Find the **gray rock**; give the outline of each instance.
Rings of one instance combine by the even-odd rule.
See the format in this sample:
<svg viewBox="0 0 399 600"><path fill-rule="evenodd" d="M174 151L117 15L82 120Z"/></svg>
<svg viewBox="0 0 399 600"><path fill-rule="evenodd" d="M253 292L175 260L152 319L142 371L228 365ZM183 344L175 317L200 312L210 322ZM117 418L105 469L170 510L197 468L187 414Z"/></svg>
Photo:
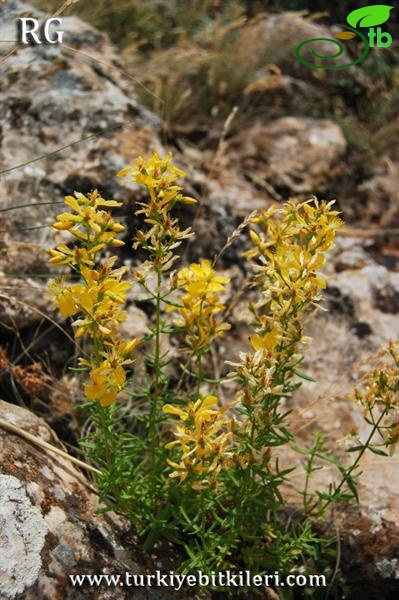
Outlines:
<svg viewBox="0 0 399 600"><path fill-rule="evenodd" d="M145 573L144 566L140 566L135 556L135 547L127 545L122 541L129 529L129 524L122 518L111 512L101 515L97 513L99 501L89 481L66 459L37 446L0 426L0 461L2 468L0 479L0 597L4 600L12 600L18 596L28 600L46 599L57 600L82 600L88 598L98 598L102 600L171 600L176 597L183 598L194 597L183 592L176 593L169 588L146 588L93 586L73 587L69 575L96 574L120 575L124 581L126 571L136 576ZM56 445L54 435L44 421L28 411L0 400L0 418L42 440Z"/></svg>
<svg viewBox="0 0 399 600"><path fill-rule="evenodd" d="M332 172L337 169L339 163L346 151L346 142L341 128L331 121L324 119L313 119L298 117L282 117L268 124L257 123L245 131L238 134L230 141L229 146L236 155L238 160L244 171L253 172L271 184L272 188L286 189L293 193L308 193L323 189Z"/></svg>
<svg viewBox="0 0 399 600"><path fill-rule="evenodd" d="M371 178L361 183L358 189L365 197L365 207L364 211L368 219L374 223L378 223L385 228L397 228L399 221L399 183L398 170L399 164L386 159L384 159L376 170Z"/></svg>
<svg viewBox="0 0 399 600"><path fill-rule="evenodd" d="M0 558L0 594L6 598L14 598L33 585L38 578L42 564L41 554L48 529L46 522L38 508L32 504L22 483L16 477L5 475L0 475L0 543L2 552Z"/></svg>
<svg viewBox="0 0 399 600"><path fill-rule="evenodd" d="M43 312L57 318L45 293L46 276L58 270L49 267L47 250L69 237L51 230L55 215L62 211L62 198L76 190L87 192L98 186L109 199L114 195L127 200L131 192L121 189L116 173L140 153L147 154L162 147L159 140L160 122L138 103L131 79L125 74L117 51L106 36L76 17L65 17L63 21L66 43L55 46L24 46L16 44L0 44L0 111L1 119L0 172L0 208L11 209L0 213L0 279L1 283L0 310L0 329L9 331L10 327L19 330L35 325L43 319ZM18 16L29 15L42 18L45 14L21 2L11 1L0 6L0 39L15 39L15 23ZM70 145L67 149L58 153L59 148ZM50 152L57 152L50 157L44 156Z"/></svg>
<svg viewBox="0 0 399 600"><path fill-rule="evenodd" d="M1 61L0 113L2 120L2 140L0 155L3 175L0 184L0 203L4 206L27 204L31 205L2 215L5 229L9 231L13 242L28 239L40 247L52 245L53 234L48 227L60 208L56 203L61 201L64 195L82 187L82 177L87 191L96 187L106 188L109 195L119 189L116 176L122 156L124 164L133 160L138 152L148 153L160 146L158 135L160 124L156 118L138 104L131 80L124 72L117 52L107 37L76 17L67 17L62 20L65 31L65 43L54 46L29 46L1 44L0 55L8 58ZM26 14L39 17L44 14L21 2L8 2L0 7L0 39L7 39L17 17ZM35 206L44 202L55 205ZM61 147L71 145L67 149L57 152ZM55 151L51 159L44 156ZM126 130L130 140L123 134Z"/></svg>

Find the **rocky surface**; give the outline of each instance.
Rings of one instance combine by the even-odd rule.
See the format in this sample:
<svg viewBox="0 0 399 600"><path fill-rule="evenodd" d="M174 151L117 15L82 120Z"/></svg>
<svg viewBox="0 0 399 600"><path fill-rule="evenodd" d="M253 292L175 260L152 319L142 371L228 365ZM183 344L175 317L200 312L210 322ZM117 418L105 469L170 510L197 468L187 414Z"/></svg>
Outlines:
<svg viewBox="0 0 399 600"><path fill-rule="evenodd" d="M362 438L367 434L368 427L363 421L360 407L348 398L363 376L382 360L382 352L389 342L399 340L398 299L399 275L374 262L356 239L338 240L331 265L324 303L329 312L319 312L310 322L307 330L312 339L306 347L304 369L317 380L317 384L305 383L294 401L300 406L303 423L298 426L304 439L312 431L323 431L332 445L336 447L334 440L341 440L353 429L359 429ZM372 514L382 528L399 527L399 512L397 454L387 459L369 453L364 456L361 465L363 473L360 479L360 500L363 514ZM394 557L398 549L395 545L391 550Z"/></svg>
<svg viewBox="0 0 399 600"><path fill-rule="evenodd" d="M61 45L25 46L2 43L0 51L3 58L1 65L0 108L2 119L2 133L0 155L3 176L0 185L1 200L4 205L32 204L23 210L11 212L11 231L13 241L27 239L25 228L32 226L43 227L27 235L41 247L51 240L48 225L59 206L53 203L61 201L64 195L78 189L108 186L107 193L112 195L116 172L125 164L122 145L128 143L131 158L142 152L146 154L160 146L158 135L160 125L156 118L137 103L131 80L121 72L122 66L116 51L105 36L74 16L63 19L65 43ZM0 9L0 39L9 39L17 17L23 14L40 16L37 11L19 2L6 2ZM44 155L58 150L63 146L69 147L54 155L35 160ZM39 207L33 205L45 202L50 203ZM31 164L17 167L33 160Z"/></svg>
<svg viewBox="0 0 399 600"><path fill-rule="evenodd" d="M369 180L360 184L360 191L366 194L366 203L370 217L374 223L377 223L386 228L397 228L399 223L399 191L398 170L399 164L388 160L377 169L375 175Z"/></svg>
<svg viewBox="0 0 399 600"><path fill-rule="evenodd" d="M186 260L216 254L233 228L252 210L286 198L291 194L326 193L345 171L348 148L341 127L328 119L298 117L296 91L307 101L315 101L325 94L324 75L293 60L292 50L298 42L313 37L331 37L331 32L296 13L269 17L257 23L248 52L254 51L260 35L266 36L279 71L270 90L272 114L280 112L272 121L259 119L241 130L236 128L204 150L186 142L167 145L160 121L138 103L133 80L125 71L119 55L106 36L75 17L64 18L65 46L24 47L1 43L0 61L0 208L29 205L0 214L0 329L2 340L17 357L41 356L59 374L74 351L44 291L45 278L51 274L45 251L62 239L49 228L64 195L99 187L106 197L123 198L127 206L122 216L131 215L132 201L139 191L134 184L123 188L115 173L138 154L173 149L178 163L188 172L187 187L201 202L200 210L188 209L181 217L199 233L196 241L187 245ZM0 496L0 519L5 528L0 538L11 560L0 562L0 597L36 598L126 597L110 591L81 592L67 588L66 574L79 571L117 573L140 568L133 562L135 549L122 543L127 526L115 516L94 516L97 498L81 475L64 460L54 457L0 428ZM318 380L317 384L306 383L294 399L302 417L297 429L303 440L318 428L335 440L360 423L360 412L344 398L388 339L399 339L399 279L395 269L399 252L392 234L385 238L341 237L331 257L325 303L330 313L319 312L308 324L309 341L304 368ZM365 459L360 508L347 509L342 521L343 560L361 595L368 585L369 598L390 598L397 590L399 513L397 459L387 460L372 456ZM356 181L369 222L394 230L398 225L396 164L388 161L367 175L368 180ZM2 388L13 402L23 402L50 421L58 434L65 435L64 421L74 411L74 398L58 388L52 395L27 397L24 390L1 379ZM55 442L45 423L29 412L1 402L0 415L48 441ZM224 349L226 358L234 360L247 341L249 316L244 303L234 310L235 323ZM10 0L0 6L0 39L12 39L14 19L21 14L39 14L25 4ZM236 276L236 288L243 279L240 240L224 254L220 265ZM131 297L125 332L128 337L145 331L147 319ZM249 98L258 91L265 73L259 72L252 88L245 91ZM76 443L76 423L71 423L65 438ZM144 598L144 592L129 592L128 598ZM136 259L127 249L124 258L132 262ZM133 219L127 223L130 236L134 227ZM25 567L17 572L16 563ZM345 211L346 198L340 200ZM33 540L32 526L38 534Z"/></svg>
<svg viewBox="0 0 399 600"><path fill-rule="evenodd" d="M366 426L362 424L361 409L346 397L351 392L361 379L381 358L381 352L390 341L399 340L398 300L399 282L398 273L393 273L384 267L375 263L355 240L346 239L344 244L338 242L335 252L335 273L331 267L324 303L329 312L318 312L309 323L307 331L311 338L305 350L304 369L317 380L317 384L305 382L296 399L302 410L303 422L300 427L304 436L312 430L319 428L333 439L342 439L354 427L360 427L363 434ZM360 496L363 507L367 506L399 526L399 502L397 491L399 483L396 458L386 459L373 455L367 455L362 465L363 472ZM342 271L345 262L351 265Z"/></svg>
<svg viewBox="0 0 399 600"><path fill-rule="evenodd" d="M24 598L58 598L73 597L74 591L68 584L68 574L101 570L121 570L122 564L115 556L121 556L122 549L113 536L123 533L123 526L114 516L99 517L94 514L98 505L89 483L64 459L38 447L0 428L0 449L2 472L0 476L2 557L0 565L0 589L2 598L17 598L24 592ZM25 410L0 401L0 417L47 442L54 443L54 437L44 421Z"/></svg>
<svg viewBox="0 0 399 600"><path fill-rule="evenodd" d="M162 148L161 123L137 102L132 78L124 71L118 53L105 36L75 17L63 18L65 41L64 45L27 47L3 43L0 50L3 57L12 52L1 64L0 107L3 122L0 155L3 174L0 191L3 202L11 204L48 202L59 202L64 195L78 188L84 191L96 185L112 196L121 191L115 173L139 153L147 154L153 150ZM324 180L338 158L344 154L346 146L340 127L326 120L313 120L284 118L266 127L257 123L240 138L235 138L231 154L227 151L227 160L222 160L212 152L196 158L192 147L182 147L181 161L188 164L193 185L200 187L200 195L219 208L227 205L238 211L263 205L273 197L267 185L269 176L275 181L280 174L285 189L308 192L323 187ZM6 225L13 227L13 240L26 238L26 233L15 231L26 227L48 224L57 207L48 205L9 213ZM39 14L23 3L10 1L1 6L0 36L3 40L13 38L13 25L18 14ZM271 167L251 174L267 180L263 189L250 177L254 155ZM47 227L30 232L28 237L43 246L50 238ZM298 29L298 19L302 20L305 36L317 30L317 26L308 23L299 15L294 16L293 28ZM13 170L17 166L74 143L63 151ZM303 147L306 155L302 164L293 161L299 147ZM238 169L236 165L242 151L248 162ZM305 182L299 183L296 178L303 178L309 168L311 172ZM279 16L279 27L285 29L284 16ZM266 139L273 148L266 152ZM261 26L267 28L269 21Z"/></svg>
<svg viewBox="0 0 399 600"><path fill-rule="evenodd" d="M17 278L8 277L0 275L0 287L1 285L0 300L1 324L3 328L17 331L34 325L43 318L43 315L49 315L55 312L51 310L49 297L43 294L43 283L28 277L22 281Z"/></svg>
<svg viewBox="0 0 399 600"><path fill-rule="evenodd" d="M240 160L243 170L266 181L276 190L285 196L286 192L311 194L314 189L323 190L328 179L333 173L338 174L340 162L346 151L346 142L341 128L337 125L328 120L293 117L282 117L267 125L258 122L246 131L246 135L239 134L236 138L232 138L229 145L235 152L235 156Z"/></svg>
<svg viewBox="0 0 399 600"><path fill-rule="evenodd" d="M97 574L120 575L124 578L126 572L136 574L145 573L143 566L139 566L137 557L139 553L132 543L126 543L128 527L125 521L113 513L103 515L95 514L99 506L98 499L88 479L67 460L20 437L7 431L0 424L0 597L4 600L22 599L27 600L78 600L86 598L98 598L106 600L132 599L137 600L165 600L185 597L185 593L176 594L166 589L138 589L109 586L73 588L68 575L83 574ZM0 400L0 418L46 442L57 445L57 438L44 421L28 411ZM155 573L154 565L149 572Z"/></svg>
<svg viewBox="0 0 399 600"><path fill-rule="evenodd" d="M0 201L4 207L30 204L21 209L0 213L0 228L3 240L0 256L0 273L3 255L7 253L7 273L44 273L46 259L45 250L57 241L49 226L64 196L78 189L84 193L97 186L106 196L124 199L130 210L137 188L133 185L122 188L115 173L141 153L147 155L154 150L165 151L170 148L189 175L186 184L190 192L200 199L203 206L202 218L196 219L200 234L206 234L211 222L215 230L204 239L213 253L215 236L225 237L248 211L285 198L294 193L308 194L329 192L332 181L340 180L347 155L347 145L341 127L327 119L311 119L298 116L293 102L292 116L269 115L234 133L240 122L240 108L227 131L227 140L214 139L212 148L199 151L190 143L177 142L176 146L168 147L161 122L137 101L134 79L125 70L118 52L105 35L75 17L64 17L65 44L53 46L24 47L10 43L1 43L0 113L2 118L0 153ZM291 46L281 42L292 31L291 45L302 39L330 36L334 33L298 13L282 13L257 22L243 46L249 56L256 51L259 39L268 40L277 71L270 76L275 81L286 78L313 87L309 97L314 98L314 89L325 93L321 70L311 69L292 59ZM0 7L0 39L13 39L15 19L22 14L39 15L38 11L21 2L9 0ZM361 183L359 189L364 198L377 187L393 223L396 187L386 177L376 174L377 179ZM280 102L272 99L266 103L281 111ZM334 84L330 72L328 85ZM297 92L303 97L304 90Z"/></svg>
<svg viewBox="0 0 399 600"><path fill-rule="evenodd" d="M308 324L307 331L311 338L305 349L304 370L317 380L316 384L305 382L292 401L293 412L301 418L296 418L292 426L304 443L316 431L323 433L331 450L344 458L345 438L353 428L365 439L369 428L363 420L360 407L350 397L361 378L383 359L382 352L390 340L399 340L398 299L399 275L376 263L358 239L342 238L337 241L328 270L328 283L324 303L329 312L318 312ZM362 472L359 482L360 504L343 507L337 522L343 542L341 569L347 576L353 597L392 598L399 592L399 573L398 566L399 500L397 492L399 484L396 453L389 459L369 453L364 456L360 465ZM332 469L327 468L317 474L315 481L325 487L336 475Z"/></svg>
<svg viewBox="0 0 399 600"><path fill-rule="evenodd" d="M360 509L354 506L348 506L336 516L335 524L336 528L335 533L341 536L341 552L339 568L346 577L348 587L353 598L366 598L372 600L390 600L396 597L399 591L399 577L398 560L399 552L398 541L399 527L389 519L383 517L376 508L368 508L363 504Z"/></svg>

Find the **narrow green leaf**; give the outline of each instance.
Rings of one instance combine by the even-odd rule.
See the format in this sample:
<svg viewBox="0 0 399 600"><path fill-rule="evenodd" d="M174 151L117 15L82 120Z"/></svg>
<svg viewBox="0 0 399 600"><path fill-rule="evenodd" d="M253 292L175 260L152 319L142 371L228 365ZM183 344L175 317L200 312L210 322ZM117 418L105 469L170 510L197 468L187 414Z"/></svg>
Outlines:
<svg viewBox="0 0 399 600"><path fill-rule="evenodd" d="M385 452L378 448L373 446L369 446L368 449L372 452L377 455L384 456L389 456L388 453Z"/></svg>
<svg viewBox="0 0 399 600"><path fill-rule="evenodd" d="M346 478L346 483L349 489L353 494L355 498L357 501L359 500L358 495L358 493L355 481L352 478L348 477L350 478Z"/></svg>
<svg viewBox="0 0 399 600"><path fill-rule="evenodd" d="M301 378L308 381L312 382L316 382L316 380L312 377L304 372L297 369L294 369L294 373Z"/></svg>
<svg viewBox="0 0 399 600"><path fill-rule="evenodd" d="M362 445L357 445L359 446L352 447L348 449L347 448L347 452L357 452L363 450L364 446Z"/></svg>

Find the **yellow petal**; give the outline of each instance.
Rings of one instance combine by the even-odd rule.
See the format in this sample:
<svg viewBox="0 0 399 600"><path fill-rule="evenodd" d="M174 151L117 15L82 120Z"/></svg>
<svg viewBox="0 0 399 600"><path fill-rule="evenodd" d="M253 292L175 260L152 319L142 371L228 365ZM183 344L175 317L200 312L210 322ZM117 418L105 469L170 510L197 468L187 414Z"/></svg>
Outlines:
<svg viewBox="0 0 399 600"><path fill-rule="evenodd" d="M117 398L117 392L115 391L107 391L100 399L100 405L104 407L109 406L115 403Z"/></svg>
<svg viewBox="0 0 399 600"><path fill-rule="evenodd" d="M77 212L79 212L80 208L79 202L78 201L75 197L71 196L66 196L64 200L67 205Z"/></svg>
<svg viewBox="0 0 399 600"><path fill-rule="evenodd" d="M93 384L87 384L84 386L84 390L86 395L89 400L98 400L99 394L99 389L97 385Z"/></svg>
<svg viewBox="0 0 399 600"><path fill-rule="evenodd" d="M67 317L71 316L77 312L77 308L75 303L71 295L66 293L67 294L62 294L58 296L57 301L58 306L62 316Z"/></svg>
<svg viewBox="0 0 399 600"><path fill-rule="evenodd" d="M188 416L187 412L181 409L170 404L165 404L162 409L165 413L173 414L178 416L183 420L187 420Z"/></svg>
<svg viewBox="0 0 399 600"><path fill-rule="evenodd" d="M217 404L218 400L217 396L211 395L207 395L203 400L201 406L201 408L207 408L216 404Z"/></svg>
<svg viewBox="0 0 399 600"><path fill-rule="evenodd" d="M126 373L123 367L121 366L117 366L114 372L114 376L115 380L118 385L119 386L123 386L126 380Z"/></svg>
<svg viewBox="0 0 399 600"><path fill-rule="evenodd" d="M137 347L138 343L139 343L137 339L134 339L124 345L123 351L126 353L130 353L131 352Z"/></svg>
<svg viewBox="0 0 399 600"><path fill-rule="evenodd" d="M118 172L117 176L120 177L124 177L130 174L134 175L133 174L136 170L135 168L131 167L125 167Z"/></svg>
<svg viewBox="0 0 399 600"><path fill-rule="evenodd" d="M67 230L71 229L74 225L74 223L65 221L61 221L63 222L56 222L53 224L53 228L59 230Z"/></svg>

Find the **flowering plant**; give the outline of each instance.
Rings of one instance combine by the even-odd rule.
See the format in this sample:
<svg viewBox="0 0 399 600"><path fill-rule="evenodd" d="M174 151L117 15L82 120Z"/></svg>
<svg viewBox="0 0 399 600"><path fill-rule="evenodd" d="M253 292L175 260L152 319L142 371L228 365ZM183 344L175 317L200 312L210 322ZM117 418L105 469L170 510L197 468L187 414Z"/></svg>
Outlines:
<svg viewBox="0 0 399 600"><path fill-rule="evenodd" d="M250 247L243 253L249 264L252 324L247 352L242 352L223 378L212 376L209 357L217 355L217 344L232 325L227 322L229 278L216 272L214 263L206 259L175 270L179 245L194 234L190 228L182 230L175 212L181 204L195 203L176 182L184 173L173 165L171 155L161 159L156 153L147 161L139 157L135 166L124 169L119 174L147 187L148 198L139 202L136 213L144 223L134 236L133 249L145 252L146 260L134 273L133 281L140 286L153 306L153 321L145 338L124 340L120 328L127 314L123 307L132 284L125 280L128 268L116 265L117 257L102 255L124 244L117 236L125 229L109 212L122 204L103 199L97 191L64 199L70 211L59 214L53 228L66 232L70 238L51 251L51 263L69 267L72 281L63 278L52 283L50 289L62 315L72 320L77 342L85 341L78 367L87 373L84 390L93 425L84 443L88 454L102 472L96 481L106 506L126 513L149 552L163 538L186 550L182 571L240 566L258 570L305 568L331 543L318 533L313 520L325 518L330 504L357 497L358 463L366 450L386 455L398 441L399 354L394 345L389 348L393 366L384 366L370 374L364 389L355 390L355 398L363 408L371 432L365 443L357 439L349 449L354 460L346 466L328 452L320 435L308 449L298 448L290 426L292 415L286 406L306 375L301 371L304 316L319 305L321 292L327 283L319 271L342 223L332 203L319 202L316 198L259 211L247 219ZM305 460L302 518L287 522L285 488L295 467L280 468L283 446L293 447ZM323 460L335 465L341 478L326 490L311 490L310 477ZM145 377L136 382L133 357L140 351L145 360ZM220 402L220 384L230 383L235 390L228 401ZM171 352L164 340L173 340L177 352Z"/></svg>

